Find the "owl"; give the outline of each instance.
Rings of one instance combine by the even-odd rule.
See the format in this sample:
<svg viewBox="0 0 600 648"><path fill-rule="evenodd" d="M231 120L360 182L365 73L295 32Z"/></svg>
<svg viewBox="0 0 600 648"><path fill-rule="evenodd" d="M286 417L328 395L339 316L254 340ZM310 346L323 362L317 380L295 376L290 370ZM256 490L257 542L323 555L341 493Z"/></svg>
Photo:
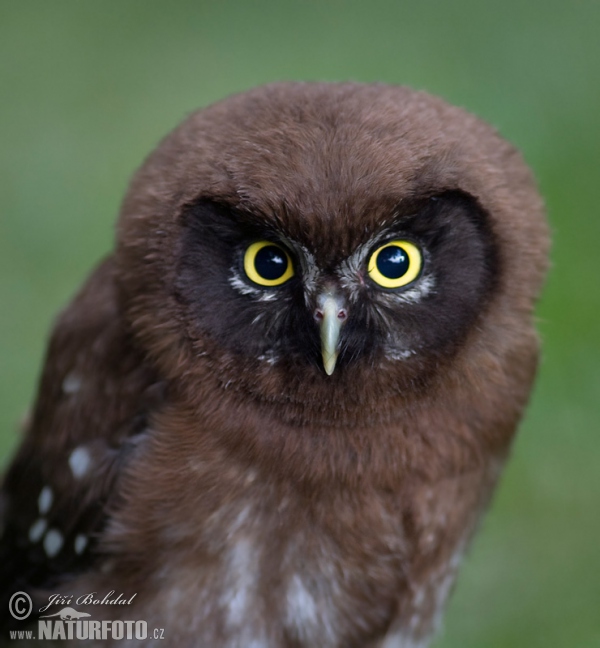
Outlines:
<svg viewBox="0 0 600 648"><path fill-rule="evenodd" d="M76 624L90 641L101 626L107 644L226 648L426 648L439 624L460 564L501 473L536 374L538 347L533 310L547 267L548 233L542 203L531 174L517 151L484 122L425 93L381 84L277 83L239 94L194 113L160 143L131 181L118 221L115 251L98 266L54 326L32 415L19 450L2 481L3 538L0 565L6 621L24 628L7 612L16 591L32 599L31 620L54 613L56 627L66 615L86 613Z"/></svg>

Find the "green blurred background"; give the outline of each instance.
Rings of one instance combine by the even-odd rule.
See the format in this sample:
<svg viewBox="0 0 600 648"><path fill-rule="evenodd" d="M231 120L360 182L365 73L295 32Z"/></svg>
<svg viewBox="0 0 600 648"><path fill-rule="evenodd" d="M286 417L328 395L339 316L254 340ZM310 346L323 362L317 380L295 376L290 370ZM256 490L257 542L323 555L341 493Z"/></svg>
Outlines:
<svg viewBox="0 0 600 648"><path fill-rule="evenodd" d="M600 648L600 351L598 319L600 313L598 188L600 163L600 2L539 0L396 2L288 2L109 0L86 2L71 0L0 0L0 457L7 459L17 442L16 425L31 402L48 332L56 312L65 304L96 261L111 248L115 215L130 175L157 141L192 109L257 84L284 79L387 81L426 89L481 115L519 146L534 169L546 200L554 234L553 267L538 313L545 351L537 388L496 501L466 563L436 648Z"/></svg>

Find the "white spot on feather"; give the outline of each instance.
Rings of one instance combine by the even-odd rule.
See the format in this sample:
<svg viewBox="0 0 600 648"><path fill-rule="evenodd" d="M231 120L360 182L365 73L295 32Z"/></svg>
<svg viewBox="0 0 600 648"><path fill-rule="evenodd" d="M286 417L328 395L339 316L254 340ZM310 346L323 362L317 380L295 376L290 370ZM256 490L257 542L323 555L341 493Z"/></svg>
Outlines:
<svg viewBox="0 0 600 648"><path fill-rule="evenodd" d="M39 513L43 515L47 513L50 509L52 505L53 501L53 492L49 486L44 486L41 491L38 500L38 505Z"/></svg>
<svg viewBox="0 0 600 648"><path fill-rule="evenodd" d="M251 592L255 584L255 565L252 560L252 548L249 540L240 540L234 545L229 558L228 586L223 595L223 600L227 608L227 621L233 625L242 625L246 619L247 608Z"/></svg>
<svg viewBox="0 0 600 648"><path fill-rule="evenodd" d="M307 589L299 575L295 574L292 578L286 593L287 609L288 618L292 623L298 627L303 626L314 626L317 622L317 606L313 597Z"/></svg>
<svg viewBox="0 0 600 648"><path fill-rule="evenodd" d="M83 534L78 534L75 538L74 543L74 547L75 553L79 555L83 553L88 543L88 537Z"/></svg>
<svg viewBox="0 0 600 648"><path fill-rule="evenodd" d="M91 457L89 451L85 448L79 445L71 454L68 461L73 475L75 478L79 479L87 473L91 463Z"/></svg>
<svg viewBox="0 0 600 648"><path fill-rule="evenodd" d="M44 518L40 518L33 524L29 530L28 535L30 542L34 543L40 540L43 535L45 531L47 526L47 522Z"/></svg>
<svg viewBox="0 0 600 648"><path fill-rule="evenodd" d="M437 581L434 585L435 605L435 615L433 621L433 627L436 632L441 626L444 613L448 598L455 582L459 566L465 551L466 545L464 539L458 545L450 559L446 568L437 574Z"/></svg>
<svg viewBox="0 0 600 648"><path fill-rule="evenodd" d="M279 357L276 353L271 350L272 351L267 351L266 353L259 356L258 359L261 362L265 362L270 365L273 365L278 361Z"/></svg>
<svg viewBox="0 0 600 648"><path fill-rule="evenodd" d="M402 350L398 350L392 349L394 350L386 351L386 358L393 360L405 360L416 354L416 351L410 349Z"/></svg>
<svg viewBox="0 0 600 648"><path fill-rule="evenodd" d="M44 538L43 545L47 556L51 558L57 555L61 549L63 545L63 536L58 530L54 529L49 529Z"/></svg>
<svg viewBox="0 0 600 648"><path fill-rule="evenodd" d="M235 519L231 525L229 531L230 536L234 535L239 532L242 527L243 527L250 516L251 508L248 504L240 510Z"/></svg>
<svg viewBox="0 0 600 648"><path fill-rule="evenodd" d="M418 608L422 605L425 599L425 588L423 587L419 587L415 593L413 601L413 605Z"/></svg>
<svg viewBox="0 0 600 648"><path fill-rule="evenodd" d="M81 379L75 372L71 371L65 377L62 383L62 389L65 394L71 395L77 393L81 389L82 383Z"/></svg>

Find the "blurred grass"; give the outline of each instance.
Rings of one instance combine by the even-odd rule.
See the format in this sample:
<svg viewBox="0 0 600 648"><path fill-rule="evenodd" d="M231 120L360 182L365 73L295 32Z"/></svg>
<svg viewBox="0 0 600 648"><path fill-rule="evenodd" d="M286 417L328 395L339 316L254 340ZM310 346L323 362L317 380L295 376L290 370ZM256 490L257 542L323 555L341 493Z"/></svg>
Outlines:
<svg viewBox="0 0 600 648"><path fill-rule="evenodd" d="M16 424L31 402L49 328L58 309L65 304L95 262L111 249L113 221L130 174L159 139L190 110L256 84L282 79L359 80L404 83L439 94L489 120L522 149L539 178L554 231L553 271L538 311L545 352L538 385L498 497L462 573L437 648L600 648L600 433L600 295L597 265L600 230L597 193L600 153L600 2L506 1L501 3L458 1L287 2L112 0L92 3L73 0L0 0L0 457L7 457L17 443Z"/></svg>

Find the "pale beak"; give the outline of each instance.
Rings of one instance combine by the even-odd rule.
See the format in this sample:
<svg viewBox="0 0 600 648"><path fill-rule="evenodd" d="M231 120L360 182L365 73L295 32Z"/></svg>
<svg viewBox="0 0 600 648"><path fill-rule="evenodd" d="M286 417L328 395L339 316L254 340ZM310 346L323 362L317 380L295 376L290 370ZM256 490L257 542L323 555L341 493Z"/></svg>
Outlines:
<svg viewBox="0 0 600 648"><path fill-rule="evenodd" d="M338 356L339 351L338 347L341 328L347 318L347 312L345 306L344 300L332 292L328 291L320 295L318 299L318 307L315 312L315 318L320 324L320 333L323 364L325 371L328 375L332 375L334 371Z"/></svg>

